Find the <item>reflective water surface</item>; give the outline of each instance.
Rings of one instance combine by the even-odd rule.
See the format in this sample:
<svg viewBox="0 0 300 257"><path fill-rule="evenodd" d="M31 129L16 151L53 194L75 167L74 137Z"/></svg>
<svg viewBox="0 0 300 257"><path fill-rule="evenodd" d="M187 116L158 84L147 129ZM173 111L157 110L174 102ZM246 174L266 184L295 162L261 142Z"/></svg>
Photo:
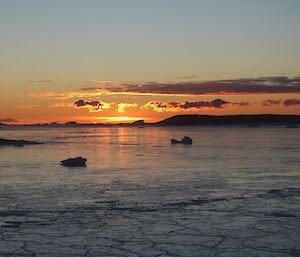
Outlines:
<svg viewBox="0 0 300 257"><path fill-rule="evenodd" d="M0 147L0 256L200 256L300 256L300 157L300 130L275 127L248 128L244 127L207 127L147 128L92 128L6 129L0 130L0 137L12 139L23 139L47 142L46 144L20 147ZM65 158L82 156L88 159L86 168L66 168L58 163ZM194 142L192 146L177 145L171 146L170 138L180 139L184 136L191 136Z"/></svg>

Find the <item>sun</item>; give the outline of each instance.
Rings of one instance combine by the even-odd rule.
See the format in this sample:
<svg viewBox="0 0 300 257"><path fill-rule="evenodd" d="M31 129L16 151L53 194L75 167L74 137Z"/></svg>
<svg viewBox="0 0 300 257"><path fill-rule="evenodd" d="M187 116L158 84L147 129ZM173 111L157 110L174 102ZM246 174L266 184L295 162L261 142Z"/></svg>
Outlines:
<svg viewBox="0 0 300 257"><path fill-rule="evenodd" d="M111 123L126 123L135 121L145 119L142 117L135 117L121 116L118 116L114 117L99 117L95 119L100 120L98 119Z"/></svg>

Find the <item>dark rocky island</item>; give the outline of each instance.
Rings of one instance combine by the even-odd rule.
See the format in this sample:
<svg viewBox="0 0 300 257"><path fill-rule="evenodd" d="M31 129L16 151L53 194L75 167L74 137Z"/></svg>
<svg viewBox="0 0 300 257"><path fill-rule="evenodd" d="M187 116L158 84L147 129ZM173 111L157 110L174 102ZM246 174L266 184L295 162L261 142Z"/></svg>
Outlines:
<svg viewBox="0 0 300 257"><path fill-rule="evenodd" d="M63 160L61 161L61 165L69 167L85 167L86 165L86 163L87 159L82 157L78 157L74 158L69 158L65 160Z"/></svg>
<svg viewBox="0 0 300 257"><path fill-rule="evenodd" d="M0 138L0 146L10 146L21 147L25 145L33 145L42 144L44 143L39 142L23 140L16 140L6 139Z"/></svg>
<svg viewBox="0 0 300 257"><path fill-rule="evenodd" d="M209 125L248 125L255 124L256 126L261 125L279 125L296 124L300 124L300 115L281 115L264 114L260 115L232 115L222 116L200 115L180 115L174 116L158 122L153 125L160 126L188 126Z"/></svg>
<svg viewBox="0 0 300 257"><path fill-rule="evenodd" d="M171 139L171 144L173 145L178 144L191 145L193 141L191 140L193 139L187 136L184 136L181 141L179 141L175 139Z"/></svg>

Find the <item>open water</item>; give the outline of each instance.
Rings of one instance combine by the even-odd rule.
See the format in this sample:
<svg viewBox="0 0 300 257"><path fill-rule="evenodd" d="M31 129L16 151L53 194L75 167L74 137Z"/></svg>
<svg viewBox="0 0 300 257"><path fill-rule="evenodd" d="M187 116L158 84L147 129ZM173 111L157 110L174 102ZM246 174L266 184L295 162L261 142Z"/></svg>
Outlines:
<svg viewBox="0 0 300 257"><path fill-rule="evenodd" d="M96 256L153 256L244 257L283 257L300 256L300 129L290 129L282 127L261 127L257 128L237 127L172 127L115 128L29 128L0 130L0 138L21 139L47 142L42 145L30 145L22 147L0 146L0 256L53 256L57 257ZM80 156L88 158L87 167L79 168L67 168L59 164L62 159ZM193 138L193 146L170 145L170 138L181 139L185 135Z"/></svg>

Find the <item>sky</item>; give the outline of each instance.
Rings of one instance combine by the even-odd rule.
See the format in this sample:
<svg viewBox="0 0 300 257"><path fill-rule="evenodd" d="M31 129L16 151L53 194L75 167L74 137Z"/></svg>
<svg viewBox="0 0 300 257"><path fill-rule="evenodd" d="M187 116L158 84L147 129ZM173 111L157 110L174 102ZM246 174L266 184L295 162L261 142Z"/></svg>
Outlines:
<svg viewBox="0 0 300 257"><path fill-rule="evenodd" d="M0 0L0 122L10 124L22 124L76 121L80 123L128 122L143 119L147 122L153 122L179 114L199 114L220 115L269 113L276 114L300 114L300 0L139 0Z"/></svg>

